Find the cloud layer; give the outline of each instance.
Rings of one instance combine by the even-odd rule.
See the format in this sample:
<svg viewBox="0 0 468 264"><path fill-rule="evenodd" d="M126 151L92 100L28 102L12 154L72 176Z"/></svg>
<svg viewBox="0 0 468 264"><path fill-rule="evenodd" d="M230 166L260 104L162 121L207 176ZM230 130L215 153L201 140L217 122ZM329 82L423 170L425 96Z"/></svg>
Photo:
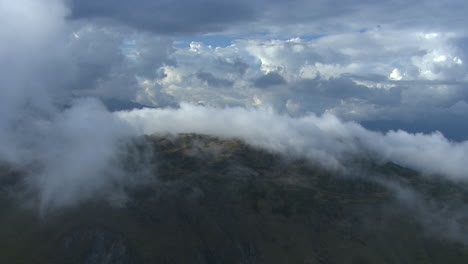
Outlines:
<svg viewBox="0 0 468 264"><path fill-rule="evenodd" d="M286 2L282 1L269 1L261 0L247 1L243 0L234 2L223 0L219 1L205 0L189 1L185 0L169 1L158 1L140 0L129 3L123 0L115 1L108 1L75 0L70 1L71 19L89 19L105 21L109 23L116 23L160 34L165 34L231 32L255 34L263 33L288 35L333 33L349 30L358 30L379 25L384 25L399 29L404 28L415 28L443 30L452 29L458 30L464 27L462 22L465 18L466 2L459 0L453 0L443 3L431 0L408 1L381 1L377 2L361 1L344 2L340 1L315 1L295 0Z"/></svg>
<svg viewBox="0 0 468 264"><path fill-rule="evenodd" d="M443 5L430 1L420 1L416 4L391 1L375 3L360 2L346 3L293 1L286 9L283 2L243 1L232 3L215 1L167 2L150 3L142 0L132 5L119 1L92 3L88 1L46 1L32 8L24 0L18 4L3 3L3 24L13 25L2 29L9 46L4 48L4 69L15 67L24 72L33 65L41 65L35 74L55 77L37 81L40 77L31 78L36 86L45 86L54 94L52 100L62 103L73 96L93 96L138 102L145 105L161 107L186 102L215 106L241 106L264 105L273 107L277 111L299 116L312 112L319 115L328 112L347 120L356 120L373 129L382 130L404 128L414 132L431 132L438 130L455 140L468 140L468 128L456 125L467 117L467 32L462 25L465 20L461 13L467 6L462 2L453 0ZM203 35L214 41L228 37L231 45L220 47L203 40ZM201 42L191 42L190 37L203 32ZM34 94L30 90L24 97L38 98L42 92ZM18 82L22 79L13 74L8 82ZM45 8L50 8L50 16L46 16ZM176 8L181 5L194 8ZM4 85L12 88L17 84ZM29 17L25 21L18 17Z"/></svg>
<svg viewBox="0 0 468 264"><path fill-rule="evenodd" d="M381 162L391 161L417 170L430 175L441 175L446 176L453 180L466 181L468 177L465 168L465 162L468 157L468 142L456 143L449 141L439 133L429 134L410 134L404 131L392 131L385 134L369 131L354 122L344 122L329 114L318 116L311 114L298 118L288 116L275 113L272 109L258 108L230 108L220 109L209 107L183 104L180 109L145 109L128 111L116 113L118 117L124 120L142 134L147 134L164 132L175 133L188 133L192 132L227 137L241 138L251 145L299 158L303 157L333 170L346 171L349 162L360 158L371 159Z"/></svg>

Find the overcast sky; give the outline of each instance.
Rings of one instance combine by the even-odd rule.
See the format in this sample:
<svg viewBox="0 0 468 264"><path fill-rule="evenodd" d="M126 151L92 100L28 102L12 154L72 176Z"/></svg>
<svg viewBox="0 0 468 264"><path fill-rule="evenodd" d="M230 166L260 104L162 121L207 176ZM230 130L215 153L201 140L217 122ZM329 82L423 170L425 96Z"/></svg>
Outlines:
<svg viewBox="0 0 468 264"><path fill-rule="evenodd" d="M467 72L467 2L462 0L436 1L430 0L408 1L313 1L297 0L289 1L241 0L237 1L217 0L160 0L116 1L73 0L65 2L66 27L72 37L68 40L80 68L80 74L73 90L74 95L93 95L130 100L152 106L164 106L187 102L216 106L247 106L267 105L297 117L312 111L317 114L328 112L347 120L355 120L373 129L401 129L426 132L439 130L454 140L468 139L468 127L465 123L468 111Z"/></svg>

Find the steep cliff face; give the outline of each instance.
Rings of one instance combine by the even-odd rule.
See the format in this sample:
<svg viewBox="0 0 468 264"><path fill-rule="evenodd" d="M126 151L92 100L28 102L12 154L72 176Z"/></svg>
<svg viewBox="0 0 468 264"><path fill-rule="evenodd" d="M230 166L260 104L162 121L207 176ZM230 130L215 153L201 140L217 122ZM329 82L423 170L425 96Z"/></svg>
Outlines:
<svg viewBox="0 0 468 264"><path fill-rule="evenodd" d="M330 172L304 160L291 159L251 147L235 139L221 139L200 135L184 134L176 136L158 135L135 141L136 145L123 161L127 177L133 177L139 166L147 166L146 171L153 181L130 187L123 186L127 195L123 203L115 204L99 199L84 201L73 207L57 209L45 215L38 215L36 211L18 205L18 199L11 196L11 190L20 187L21 172L6 165L2 166L0 205L0 263L126 263L349 263L468 263L468 246L439 236L420 220L421 215L413 213L414 208L399 202L391 191L378 181L363 177L349 177ZM467 197L465 188L437 180L424 180L416 172L391 164L379 164L369 161L355 161L361 173L368 173L409 186L437 201L447 201L455 197Z"/></svg>

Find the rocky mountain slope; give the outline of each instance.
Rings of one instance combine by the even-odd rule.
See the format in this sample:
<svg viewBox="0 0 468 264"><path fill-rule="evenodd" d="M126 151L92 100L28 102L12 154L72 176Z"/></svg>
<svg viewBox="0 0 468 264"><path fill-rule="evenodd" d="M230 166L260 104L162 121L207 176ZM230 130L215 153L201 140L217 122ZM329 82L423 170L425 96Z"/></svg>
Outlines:
<svg viewBox="0 0 468 264"><path fill-rule="evenodd" d="M41 214L22 203L15 193L21 191L23 178L21 169L4 164L0 166L0 263L84 263L88 264L131 263L323 263L468 263L468 247L462 239L454 240L440 233L440 222L430 214L426 216L416 212L415 207L402 202L383 182L392 182L415 190L437 206L457 203L463 205L468 197L465 186L452 184L436 178L428 180L411 170L392 164L380 164L366 160L356 160L350 165L356 168L353 176L328 171L307 161L289 158L251 147L236 139L220 139L203 135L183 134L178 136L154 135L137 140L121 163L128 178L141 173L141 167L145 166L146 184L122 186L127 196L117 204L105 199L85 200L70 208L60 208Z"/></svg>

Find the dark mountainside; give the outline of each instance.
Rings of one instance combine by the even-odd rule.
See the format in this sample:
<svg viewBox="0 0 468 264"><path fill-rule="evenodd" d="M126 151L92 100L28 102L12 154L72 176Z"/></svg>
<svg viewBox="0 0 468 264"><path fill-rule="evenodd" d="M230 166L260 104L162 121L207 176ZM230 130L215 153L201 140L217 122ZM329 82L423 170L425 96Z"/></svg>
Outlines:
<svg viewBox="0 0 468 264"><path fill-rule="evenodd" d="M437 179L423 178L414 171L392 164L380 164L369 161L353 161L363 174L374 175L375 180L356 176L340 176L302 160L284 158L266 151L253 148L236 139L224 139L192 134L183 134L178 136L156 135L135 141L136 148L129 148L129 152L122 164L129 177L137 173L144 165L152 179L148 183L125 188L128 198L124 203L113 204L103 199L82 202L77 206L52 210L42 216L19 201L26 199L17 197L24 187L22 171L6 164L0 165L0 263L81 263L86 264L207 263L349 263L353 264L384 263L468 263L468 245L444 237L421 221L422 216L414 212L414 208L398 201L393 193L377 182L386 180L410 187L433 200L448 203L455 200L464 204L468 199L467 188ZM148 161L147 151L154 153Z"/></svg>

